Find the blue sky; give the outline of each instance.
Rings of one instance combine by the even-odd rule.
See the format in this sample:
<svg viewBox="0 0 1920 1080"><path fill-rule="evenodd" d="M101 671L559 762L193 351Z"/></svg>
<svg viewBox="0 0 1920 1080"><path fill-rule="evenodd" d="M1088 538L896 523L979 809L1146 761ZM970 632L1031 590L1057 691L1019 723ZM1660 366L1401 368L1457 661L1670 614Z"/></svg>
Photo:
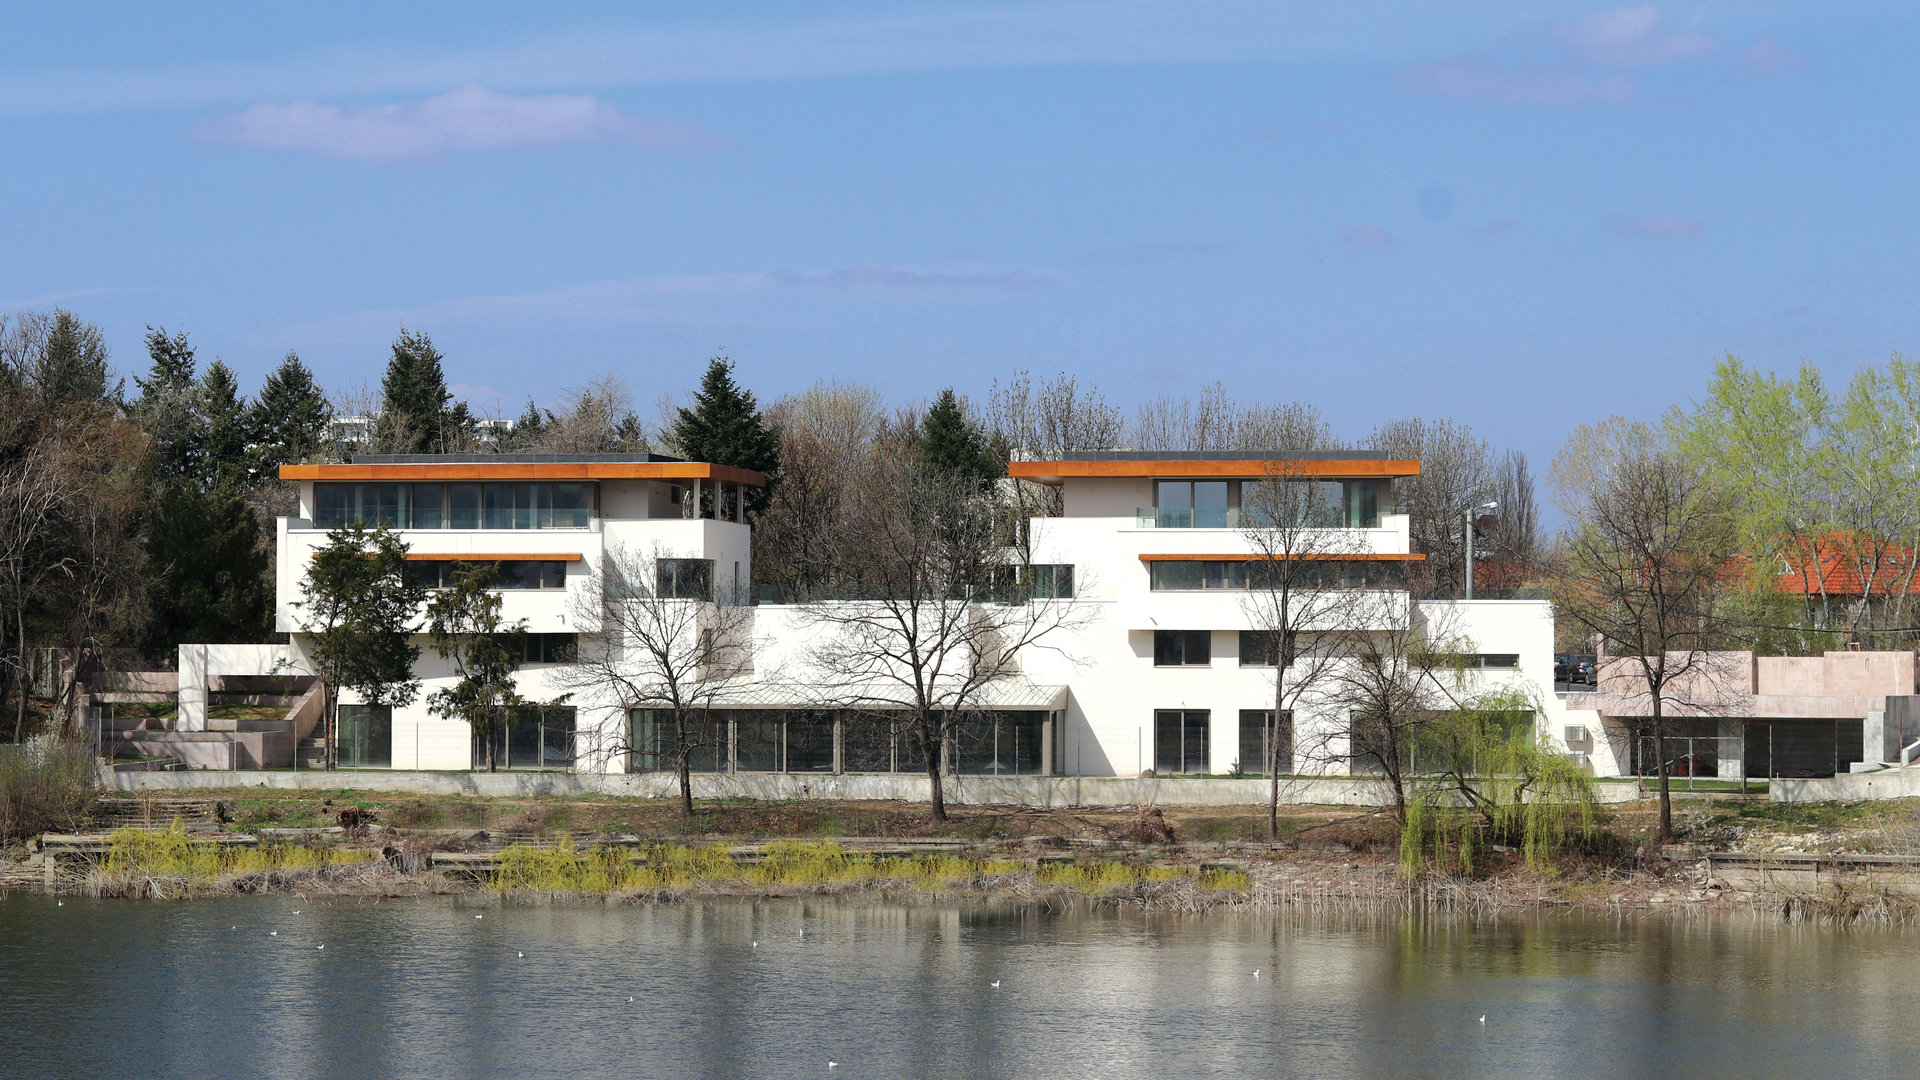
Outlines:
<svg viewBox="0 0 1920 1080"><path fill-rule="evenodd" d="M1615 412L1646 418L1697 394L1712 363L1728 350L1766 367L1812 360L1838 376L1917 345L1915 14L1904 5L1761 2L1674 5L1304 4L1085 0L1071 3L515 5L201 5L10 5L0 46L0 307L65 305L104 326L122 368L141 368L144 325L183 328L251 384L291 348L330 386L376 381L399 325L428 330L449 357L449 377L482 409L508 413L608 371L626 378L643 402L688 388L708 355L726 349L764 400L828 377L868 382L899 400L953 385L970 394L1019 369L1081 374L1122 405L1220 380L1247 398L1313 400L1350 437L1395 416L1451 415L1545 463L1571 426Z"/></svg>

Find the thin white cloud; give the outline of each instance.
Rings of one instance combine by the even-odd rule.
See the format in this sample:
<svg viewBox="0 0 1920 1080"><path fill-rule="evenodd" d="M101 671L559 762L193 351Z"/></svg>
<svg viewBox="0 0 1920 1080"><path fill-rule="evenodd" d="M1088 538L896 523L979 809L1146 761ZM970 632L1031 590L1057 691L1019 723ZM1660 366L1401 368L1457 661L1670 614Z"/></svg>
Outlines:
<svg viewBox="0 0 1920 1080"><path fill-rule="evenodd" d="M1548 24L1548 34L1580 59L1593 64L1615 67L1662 65L1709 55L1716 45L1711 37L1691 30L1670 31L1665 28L1659 11L1652 3L1640 6L1617 8Z"/></svg>
<svg viewBox="0 0 1920 1080"><path fill-rule="evenodd" d="M1677 63L1709 56L1715 49L1714 39L1691 29L1669 30L1656 6L1621 7L1539 25L1510 36L1486 51L1405 66L1393 74L1398 86L1414 93L1506 104L1564 107L1623 103L1635 97L1636 85L1624 70Z"/></svg>
<svg viewBox="0 0 1920 1080"><path fill-rule="evenodd" d="M399 325L494 324L553 319L592 320L639 323L675 323L707 320L727 304L796 298L807 293L831 293L903 300L932 300L1034 291L1063 287L1063 280L1024 269L965 267L910 268L865 261L845 268L810 271L757 271L732 273L667 275L589 282L532 293L458 297L411 307L361 311L286 328L286 332L334 338L376 338Z"/></svg>
<svg viewBox="0 0 1920 1080"><path fill-rule="evenodd" d="M99 111L190 108L262 100L368 98L420 95L467 83L524 92L1089 64L1113 65L1319 61L1331 58L1396 59L1434 49L1462 48L1499 32L1509 16L1497 9L1450 10L1438 18L1410 15L1390 18L1340 5L1276 5L1264 0L1072 0L1041 4L949 3L854 15L733 18L709 4L704 21L604 23L512 37L498 44L458 49L371 40L353 47L235 62L108 68L14 68L0 71L0 115L36 115Z"/></svg>
<svg viewBox="0 0 1920 1080"><path fill-rule="evenodd" d="M1564 106L1624 102L1632 97L1635 87L1629 78L1616 73L1588 74L1573 70L1507 69L1485 58L1468 58L1409 66L1396 73L1396 81L1403 89L1444 97L1509 104Z"/></svg>
<svg viewBox="0 0 1920 1080"><path fill-rule="evenodd" d="M266 149L304 152L332 158L365 160L431 157L457 152L557 146L570 143L600 143L656 153L683 154L718 149L727 141L693 127L632 116L590 95L511 95L469 85L416 102L370 106L343 106L303 102L256 105L240 113L197 125L191 132L200 139Z"/></svg>

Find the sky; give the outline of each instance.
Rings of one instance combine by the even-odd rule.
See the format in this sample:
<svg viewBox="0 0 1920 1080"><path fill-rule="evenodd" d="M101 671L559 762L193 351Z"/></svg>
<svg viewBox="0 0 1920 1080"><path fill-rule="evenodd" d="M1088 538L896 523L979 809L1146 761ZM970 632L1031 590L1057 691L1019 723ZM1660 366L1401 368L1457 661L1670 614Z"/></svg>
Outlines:
<svg viewBox="0 0 1920 1080"><path fill-rule="evenodd" d="M642 403L688 391L710 356L724 352L764 402L829 378L870 384L898 402L954 388L976 397L1017 372L1079 375L1120 407L1221 382L1238 398L1312 401L1351 442L1388 419L1449 416L1545 465L1574 426L1616 413L1649 420L1700 395L1714 362L1730 352L1767 369L1814 363L1836 378L1918 346L1920 83L1910 73L1920 9L1891 3L1714 2L1678 5L1298 3L1134 0L977 4L925 3L130 5L6 5L0 57L0 309L65 307L103 326L120 369L143 370L145 326L183 330L252 386L291 349L332 389L377 382L401 326L431 333L456 390L480 411L509 415L608 373L624 378Z"/></svg>

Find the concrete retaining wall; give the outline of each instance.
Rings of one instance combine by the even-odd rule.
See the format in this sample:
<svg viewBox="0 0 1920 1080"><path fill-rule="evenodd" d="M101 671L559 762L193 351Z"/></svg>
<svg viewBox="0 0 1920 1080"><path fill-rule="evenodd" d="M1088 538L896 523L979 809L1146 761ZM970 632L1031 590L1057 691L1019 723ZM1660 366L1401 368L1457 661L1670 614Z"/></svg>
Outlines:
<svg viewBox="0 0 1920 1080"><path fill-rule="evenodd" d="M677 796L677 784L672 774L606 774L546 772L412 772L369 770L333 772L307 771L120 773L105 778L109 788L124 791L266 788L294 790L335 790L347 788L400 794L547 797L587 794L661 798ZM1244 806L1265 804L1267 781L1058 777L961 777L945 779L946 798L955 804L1012 805L1031 807ZM695 798L822 799L929 801L929 782L923 777L894 774L827 775L761 773L733 775L699 774L692 777ZM1283 780L1280 799L1287 804L1378 806L1391 802L1389 787L1374 778L1325 777ZM1598 785L1600 798L1607 802L1631 801L1635 796L1633 785Z"/></svg>
<svg viewBox="0 0 1920 1080"><path fill-rule="evenodd" d="M1853 801L1920 797L1920 768L1895 769L1874 772L1841 774L1831 778L1807 779L1774 779L1770 781L1771 801L1792 803L1830 801Z"/></svg>

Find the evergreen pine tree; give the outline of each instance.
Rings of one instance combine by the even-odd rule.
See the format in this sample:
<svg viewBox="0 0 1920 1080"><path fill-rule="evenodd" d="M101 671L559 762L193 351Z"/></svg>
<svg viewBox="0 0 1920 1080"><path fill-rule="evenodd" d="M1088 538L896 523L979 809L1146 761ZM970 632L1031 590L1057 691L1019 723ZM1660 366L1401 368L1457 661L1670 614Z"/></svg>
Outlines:
<svg viewBox="0 0 1920 1080"><path fill-rule="evenodd" d="M290 352L265 381L249 415L255 474L265 480L275 479L279 465L305 462L318 455L326 444L333 410L311 373L295 353Z"/></svg>
<svg viewBox="0 0 1920 1080"><path fill-rule="evenodd" d="M247 404L239 393L237 380L231 370L217 358L203 375L199 389L199 404L205 427L201 472L203 488L210 489L224 487L239 491L251 486L253 479L249 466L249 421Z"/></svg>
<svg viewBox="0 0 1920 1080"><path fill-rule="evenodd" d="M726 356L713 357L694 397L693 408L679 408L673 428L673 438L684 458L756 471L772 476L779 468L780 431L763 420L753 394L737 385L732 376L732 363ZM757 514L766 504L768 489L750 490L747 509Z"/></svg>
<svg viewBox="0 0 1920 1080"><path fill-rule="evenodd" d="M145 339L151 361L149 374L135 379L141 393L132 406L132 416L149 441L148 474L153 484L163 488L195 484L200 480L206 433L205 422L196 390L195 353L184 330L169 337L163 328L149 327Z"/></svg>
<svg viewBox="0 0 1920 1080"><path fill-rule="evenodd" d="M514 448L524 450L534 448L539 443L547 423L553 419L552 413L545 413L529 398L526 409L514 423L511 436L511 444Z"/></svg>
<svg viewBox="0 0 1920 1080"><path fill-rule="evenodd" d="M121 386L108 386L108 353L99 329L63 309L56 309L49 324L47 336L34 363L31 381L41 394L43 415L50 416L78 404L111 400L118 403Z"/></svg>
<svg viewBox="0 0 1920 1080"><path fill-rule="evenodd" d="M446 432L451 395L446 386L442 363L444 358L425 333L403 330L394 342L388 367L382 382L381 431L383 442L397 453L442 453L447 443Z"/></svg>
<svg viewBox="0 0 1920 1080"><path fill-rule="evenodd" d="M206 491L176 485L162 491L150 525L147 542L147 592L149 617L143 642L149 655L161 658L185 642L244 643L263 641L271 629L273 583L267 577L268 554L261 544L258 523L240 491L225 486Z"/></svg>
<svg viewBox="0 0 1920 1080"><path fill-rule="evenodd" d="M945 474L971 478L984 487L1003 471L982 430L969 420L953 389L943 389L924 417L917 448L920 459L927 467Z"/></svg>

